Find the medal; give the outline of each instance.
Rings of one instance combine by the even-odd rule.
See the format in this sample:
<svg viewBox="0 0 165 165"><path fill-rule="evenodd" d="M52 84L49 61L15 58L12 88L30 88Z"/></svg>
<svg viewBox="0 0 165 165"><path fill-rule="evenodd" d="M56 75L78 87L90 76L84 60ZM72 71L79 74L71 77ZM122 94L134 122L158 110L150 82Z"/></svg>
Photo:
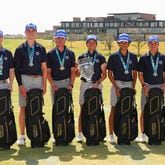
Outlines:
<svg viewBox="0 0 165 165"><path fill-rule="evenodd" d="M64 66L62 66L64 65L60 66L60 70L62 71L65 70Z"/></svg>
<svg viewBox="0 0 165 165"><path fill-rule="evenodd" d="M124 60L120 52L118 52L119 57L124 69L124 74L129 74L129 70L130 58L130 53L128 52L126 63Z"/></svg>
<svg viewBox="0 0 165 165"><path fill-rule="evenodd" d="M59 70L63 71L64 70L65 70L64 64L66 56L66 50L64 50L63 54L61 55L63 55L62 59L61 59L59 51L58 52L57 48L55 48L56 53L60 66Z"/></svg>
<svg viewBox="0 0 165 165"><path fill-rule="evenodd" d="M27 43L28 54L29 58L29 64L27 64L31 67L34 66L33 60L35 52L35 49L34 44L32 48L31 49Z"/></svg>
<svg viewBox="0 0 165 165"><path fill-rule="evenodd" d="M30 67L34 66L34 65L31 61L29 64Z"/></svg>
<svg viewBox="0 0 165 165"><path fill-rule="evenodd" d="M158 72L159 59L159 53L156 58L156 62L154 64L154 60L152 55L150 55L150 58L153 70L153 76L156 77L158 76L157 70Z"/></svg>
<svg viewBox="0 0 165 165"><path fill-rule="evenodd" d="M157 73L153 73L153 76L156 77L159 75Z"/></svg>
<svg viewBox="0 0 165 165"><path fill-rule="evenodd" d="M127 70L123 73L128 74L129 74L129 71Z"/></svg>

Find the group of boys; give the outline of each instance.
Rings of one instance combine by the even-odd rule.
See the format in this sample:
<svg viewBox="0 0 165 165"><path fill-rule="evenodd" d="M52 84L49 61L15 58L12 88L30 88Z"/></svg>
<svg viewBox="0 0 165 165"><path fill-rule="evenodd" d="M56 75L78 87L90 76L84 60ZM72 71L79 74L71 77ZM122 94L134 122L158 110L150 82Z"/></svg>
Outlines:
<svg viewBox="0 0 165 165"><path fill-rule="evenodd" d="M47 53L44 47L36 41L37 31L37 25L30 23L25 26L26 41L23 43L16 49L13 57L11 52L2 46L3 38L3 32L0 30L0 89L9 89L12 91L14 76L15 75L18 85L20 111L19 112L19 126L21 135L17 141L17 145L25 145L25 118L26 94L30 89L39 88L43 90L43 96L46 92L47 78L51 86L51 99L53 105L53 94L60 88L66 88L71 91L74 86L74 82L76 77L80 76L79 68L76 62L74 52L67 48L65 44L67 39L67 35L65 31L60 29L55 32L54 37L55 47ZM138 76L142 87L141 94L141 110L140 123L142 135L140 141L146 141L146 137L144 133L144 107L149 89L155 87L161 88L165 92L165 57L159 51L159 40L158 36L154 35L149 36L148 41L148 45L149 51L143 56L141 56L139 62L136 55L128 50L131 40L128 34L123 33L118 36L117 42L119 47L118 51L109 56L108 63L104 56L97 51L97 45L98 43L96 35L88 35L86 41L87 51L78 57L78 60L88 57L90 57L94 66L94 72L92 76L91 81L87 81L84 77L81 76L80 94L79 96L80 112L78 123L78 130L77 141L83 141L83 138L81 126L81 109L84 102L84 92L91 87L102 89L102 82L107 78L106 70L108 70L108 77L112 85L110 93L110 102L111 108L109 118L109 131L108 142L113 143L116 141L113 134L114 130L114 116L115 106L120 93L121 88L129 87L135 89L136 81ZM53 138L51 142L56 142Z"/></svg>

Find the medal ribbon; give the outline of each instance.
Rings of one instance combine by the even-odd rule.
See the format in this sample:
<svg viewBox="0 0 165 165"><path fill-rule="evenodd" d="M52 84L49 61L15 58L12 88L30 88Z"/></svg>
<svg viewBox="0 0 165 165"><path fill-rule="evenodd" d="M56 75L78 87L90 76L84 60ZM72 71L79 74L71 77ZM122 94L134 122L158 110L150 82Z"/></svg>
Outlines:
<svg viewBox="0 0 165 165"><path fill-rule="evenodd" d="M156 58L156 63L155 65L153 57L154 56L150 55L150 58L153 70L154 73L152 74L157 75L159 73L157 73L159 61L159 53Z"/></svg>
<svg viewBox="0 0 165 165"><path fill-rule="evenodd" d="M28 44L27 45L28 52L29 60L29 65L31 66L35 65L33 63L34 54L35 50L34 44L33 47L30 48Z"/></svg>
<svg viewBox="0 0 165 165"><path fill-rule="evenodd" d="M4 50L3 48L1 53L0 60L0 75L4 74L3 73L3 54Z"/></svg>
<svg viewBox="0 0 165 165"><path fill-rule="evenodd" d="M93 65L94 65L96 61L97 53L95 53L93 58L90 58L93 60L91 61ZM87 53L87 57L90 57L89 53Z"/></svg>
<svg viewBox="0 0 165 165"><path fill-rule="evenodd" d="M125 71L125 73L128 72L129 74L129 65L130 57L130 53L128 52L127 60L125 64L125 60L124 62L123 58L120 52L118 52L119 57L122 63L123 67Z"/></svg>
<svg viewBox="0 0 165 165"><path fill-rule="evenodd" d="M61 58L58 50L57 49L56 47L55 52L56 50L56 55L57 55L60 66L60 67L63 66L64 66L64 62L66 57L66 49L64 52L62 55L63 55L62 60Z"/></svg>

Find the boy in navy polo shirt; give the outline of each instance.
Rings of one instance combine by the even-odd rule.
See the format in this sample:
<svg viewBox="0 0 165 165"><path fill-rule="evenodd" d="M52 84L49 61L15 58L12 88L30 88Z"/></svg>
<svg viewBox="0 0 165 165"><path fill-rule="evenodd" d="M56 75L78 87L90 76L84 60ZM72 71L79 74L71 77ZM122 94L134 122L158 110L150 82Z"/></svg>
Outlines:
<svg viewBox="0 0 165 165"><path fill-rule="evenodd" d="M109 57L107 65L108 75L109 79L112 84L110 95L110 99L111 109L109 117L109 130L110 136L109 134L108 141L111 143L115 143L114 134L113 136L114 128L114 116L115 106L117 102L117 96L120 96L120 89L126 87L133 88L134 90L137 78L137 73L136 69L137 65L137 59L136 55L128 51L128 48L130 44L131 40L128 34L124 33L123 33L119 35L117 42L118 42L119 49L120 50L116 52Z"/></svg>
<svg viewBox="0 0 165 165"><path fill-rule="evenodd" d="M146 103L146 97L150 88L157 87L163 89L165 94L165 77L163 77L165 73L165 57L160 53L158 49L159 47L159 40L158 36L154 35L150 35L148 39L148 44L149 52L140 58L138 68L138 75L140 82L142 86L141 95L141 110L140 123L142 135L141 134L140 140L141 142L145 142L146 141L146 137L144 133L144 106Z"/></svg>
<svg viewBox="0 0 165 165"><path fill-rule="evenodd" d="M84 102L84 94L87 89L91 87L102 89L102 85L101 83L106 77L106 62L105 57L98 52L97 53L96 47L97 49L97 37L94 35L88 35L86 41L86 45L88 49L88 51L87 52L83 54L78 57L78 61L84 59L82 58L90 57L92 60L93 65L94 63L94 72L92 76L91 81L87 81L84 77L81 77L80 94L79 99L80 109L80 113L78 123L78 132L77 141L82 143L83 139L81 124L81 108Z"/></svg>
<svg viewBox="0 0 165 165"><path fill-rule="evenodd" d="M49 51L47 55L48 79L51 86L51 96L52 104L53 106L54 98L53 100L54 92L55 92L60 88L67 88L68 90L72 90L74 84L75 76L76 78L75 69L75 56L74 52L68 49L65 45L67 39L67 35L65 31L61 29L60 29L56 31L54 35L54 39L56 46L56 47ZM52 140L53 144L55 141L54 137Z"/></svg>
<svg viewBox="0 0 165 165"><path fill-rule="evenodd" d="M12 91L14 76L14 70L13 57L11 51L10 51L5 48L4 49L2 45L3 39L3 33L0 29L0 89L10 89Z"/></svg>
<svg viewBox="0 0 165 165"><path fill-rule="evenodd" d="M34 88L39 88L43 90L43 95L45 94L46 90L47 69L46 61L46 51L44 47L38 43L36 42L37 28L35 24L30 23L26 25L25 30L26 38L26 42L21 44L16 50L14 55L14 59L15 69L16 78L19 88L19 103L20 107L19 118L19 124L21 136L20 137L17 141L17 145L24 145L25 143L25 116L26 96L26 92Z"/></svg>

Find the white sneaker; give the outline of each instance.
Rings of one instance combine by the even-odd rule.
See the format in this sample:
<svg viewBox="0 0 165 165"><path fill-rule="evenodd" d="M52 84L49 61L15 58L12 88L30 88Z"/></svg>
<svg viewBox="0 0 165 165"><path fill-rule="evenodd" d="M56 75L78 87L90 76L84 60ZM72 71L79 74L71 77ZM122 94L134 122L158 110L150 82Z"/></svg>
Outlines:
<svg viewBox="0 0 165 165"><path fill-rule="evenodd" d="M25 145L25 137L26 136L22 135L20 137L16 142L16 143L18 146Z"/></svg>
<svg viewBox="0 0 165 165"><path fill-rule="evenodd" d="M54 145L55 141L55 138L52 138L52 142Z"/></svg>
<svg viewBox="0 0 165 165"><path fill-rule="evenodd" d="M77 142L83 142L84 138L83 140L83 136L82 132L79 132L77 138Z"/></svg>
<svg viewBox="0 0 165 165"><path fill-rule="evenodd" d="M115 140L114 135L109 135L108 141L112 144L116 143L115 142Z"/></svg>
<svg viewBox="0 0 165 165"><path fill-rule="evenodd" d="M141 135L140 142L146 142L147 140L147 138L145 134L143 132Z"/></svg>

